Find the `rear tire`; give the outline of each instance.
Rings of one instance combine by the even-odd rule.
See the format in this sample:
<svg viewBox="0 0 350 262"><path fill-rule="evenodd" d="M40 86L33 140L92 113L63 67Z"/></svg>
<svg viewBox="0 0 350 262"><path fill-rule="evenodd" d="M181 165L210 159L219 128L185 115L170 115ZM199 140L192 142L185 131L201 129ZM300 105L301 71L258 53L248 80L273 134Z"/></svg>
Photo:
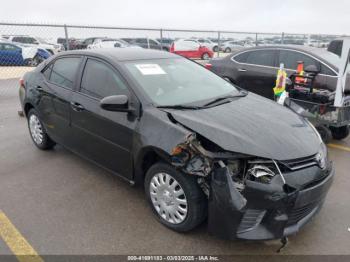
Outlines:
<svg viewBox="0 0 350 262"><path fill-rule="evenodd" d="M32 108L28 113L27 122L28 120L28 126L31 138L34 143L39 149L44 150L48 150L53 148L56 144L47 134L43 124L42 123L36 110Z"/></svg>
<svg viewBox="0 0 350 262"><path fill-rule="evenodd" d="M218 46L214 46L213 49L214 52L220 51L218 49Z"/></svg>
<svg viewBox="0 0 350 262"><path fill-rule="evenodd" d="M225 53L231 53L232 49L231 51L231 48L227 47L225 50Z"/></svg>
<svg viewBox="0 0 350 262"><path fill-rule="evenodd" d="M25 60L24 61L25 66L35 67L42 62L42 59L40 58L36 55L34 58L29 58Z"/></svg>
<svg viewBox="0 0 350 262"><path fill-rule="evenodd" d="M178 232L186 232L191 230L203 222L207 216L207 200L203 192L200 188L196 181L197 177L181 173L171 166L169 164L158 162L151 167L147 172L145 179L144 186L147 199L158 221L167 227ZM183 194L179 193L181 189Z"/></svg>
<svg viewBox="0 0 350 262"><path fill-rule="evenodd" d="M202 60L209 60L210 59L210 55L208 53L204 53L203 55L202 53Z"/></svg>

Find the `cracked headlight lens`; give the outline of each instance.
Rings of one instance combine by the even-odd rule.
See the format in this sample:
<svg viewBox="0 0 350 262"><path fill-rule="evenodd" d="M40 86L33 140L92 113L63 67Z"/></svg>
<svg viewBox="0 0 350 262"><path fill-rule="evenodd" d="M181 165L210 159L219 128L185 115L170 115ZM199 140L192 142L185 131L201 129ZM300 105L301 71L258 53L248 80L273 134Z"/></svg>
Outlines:
<svg viewBox="0 0 350 262"><path fill-rule="evenodd" d="M262 164L254 164L248 169L247 173L249 176L251 180L264 183L269 183L272 177L274 177L276 174L273 170L272 166L270 167L266 165Z"/></svg>

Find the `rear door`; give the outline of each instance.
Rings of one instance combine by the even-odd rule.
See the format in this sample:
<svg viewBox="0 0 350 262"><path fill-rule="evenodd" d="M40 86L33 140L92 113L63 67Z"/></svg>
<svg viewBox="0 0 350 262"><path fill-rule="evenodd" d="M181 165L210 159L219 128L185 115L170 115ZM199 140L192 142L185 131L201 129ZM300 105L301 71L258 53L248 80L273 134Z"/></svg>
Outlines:
<svg viewBox="0 0 350 262"><path fill-rule="evenodd" d="M43 107L41 111L44 115L42 116L47 125L48 132L56 142L57 142L70 147L72 142L70 132L71 132L70 123L70 103L72 92L77 80L78 71L81 64L82 58L78 56L72 56L66 57L59 58L52 62L44 69L43 73L45 77L43 84L35 87L38 92L40 92L42 97L50 96L53 107L51 112L49 107Z"/></svg>
<svg viewBox="0 0 350 262"><path fill-rule="evenodd" d="M327 79L328 77L324 74L327 70L326 69L328 68L323 68L321 65L320 61L313 57L305 53L299 51L291 50L279 50L279 57L278 61L279 63L283 63L289 76L294 73L296 72L297 66L300 61L304 62L304 71L307 66L312 65L316 66L316 68L321 72L317 76L314 83L314 87L317 88L323 89L327 88Z"/></svg>
<svg viewBox="0 0 350 262"><path fill-rule="evenodd" d="M135 101L135 97L130 91L125 81L114 67L102 60L95 58L87 58L82 76L79 90L73 93L71 101L71 123L73 131L74 145L74 149L82 154L86 157L108 169L124 176L131 180L132 178L132 154L133 134L137 119L128 113L124 112L112 112L101 109L100 104L100 100L105 97L113 95L127 95L130 101Z"/></svg>
<svg viewBox="0 0 350 262"><path fill-rule="evenodd" d="M273 92L273 88L275 85L276 76L277 72L277 67L276 58L277 60L276 50L270 49L262 49L260 50L248 51L240 54L234 57L233 58L237 65L233 70L237 71L232 73L237 76L235 80L239 86L247 90L271 99L274 97Z"/></svg>

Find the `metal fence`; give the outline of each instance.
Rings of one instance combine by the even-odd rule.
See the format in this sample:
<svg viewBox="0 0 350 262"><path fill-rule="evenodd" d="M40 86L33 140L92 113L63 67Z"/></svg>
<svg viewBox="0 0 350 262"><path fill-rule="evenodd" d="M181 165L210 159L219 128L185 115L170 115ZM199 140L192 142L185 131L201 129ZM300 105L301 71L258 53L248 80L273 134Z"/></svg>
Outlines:
<svg viewBox="0 0 350 262"><path fill-rule="evenodd" d="M235 50L235 48L227 48L225 42L229 40L238 46L247 47L259 45L288 44L294 44L307 45L325 48L329 42L339 36L335 35L315 34L293 34L281 32L279 33L257 32L246 32L202 30L150 28L112 27L114 26L89 26L57 24L12 23L0 23L0 44L9 43L13 40L19 40L18 36L26 36L23 40L27 44L21 45L33 46L37 48L50 49L50 54L67 50L79 48L87 48L86 44L83 40L89 38L105 37L123 39L127 40L139 38L147 39L147 44L143 48L155 48L152 41L155 40L159 43L159 49L168 50L171 42L178 39L189 38L204 41L210 41L202 45L209 45L215 52L214 56L224 56ZM7 81L20 78L26 72L33 69L36 63L29 60L12 63L4 63L4 47L0 46L0 97L7 92L12 92L17 86L16 81ZM28 40L28 36L35 38L35 43Z"/></svg>

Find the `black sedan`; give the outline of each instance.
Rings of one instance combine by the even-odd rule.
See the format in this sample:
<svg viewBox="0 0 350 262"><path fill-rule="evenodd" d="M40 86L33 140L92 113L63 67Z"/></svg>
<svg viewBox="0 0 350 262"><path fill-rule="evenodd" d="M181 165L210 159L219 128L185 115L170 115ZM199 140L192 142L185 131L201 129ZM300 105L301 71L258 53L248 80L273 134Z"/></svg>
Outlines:
<svg viewBox="0 0 350 262"><path fill-rule="evenodd" d="M239 50L233 54L221 59L213 59L209 62L212 71L223 77L227 78L239 86L247 90L271 99L273 99L273 88L275 84L277 72L281 63L283 63L289 76L296 72L298 62L303 60L305 68L311 65L315 66L318 72L314 85L318 88L334 91L336 87L338 72L338 65L340 60L338 56L324 49L295 45L283 45L281 46L275 46L257 47ZM350 87L345 92L348 97L345 99L350 101Z"/></svg>
<svg viewBox="0 0 350 262"><path fill-rule="evenodd" d="M44 150L50 149L59 144L88 159L133 184L143 184L147 198L156 217L165 226L180 232L189 231L208 218L208 227L210 232L229 239L239 238L260 240L282 238L295 233L314 216L321 207L334 177L334 169L327 157L327 149L312 125L299 116L269 100L241 90L194 62L170 53L151 50L124 49L68 51L55 56L25 75L20 87L25 91L23 104L31 137L37 148Z"/></svg>

